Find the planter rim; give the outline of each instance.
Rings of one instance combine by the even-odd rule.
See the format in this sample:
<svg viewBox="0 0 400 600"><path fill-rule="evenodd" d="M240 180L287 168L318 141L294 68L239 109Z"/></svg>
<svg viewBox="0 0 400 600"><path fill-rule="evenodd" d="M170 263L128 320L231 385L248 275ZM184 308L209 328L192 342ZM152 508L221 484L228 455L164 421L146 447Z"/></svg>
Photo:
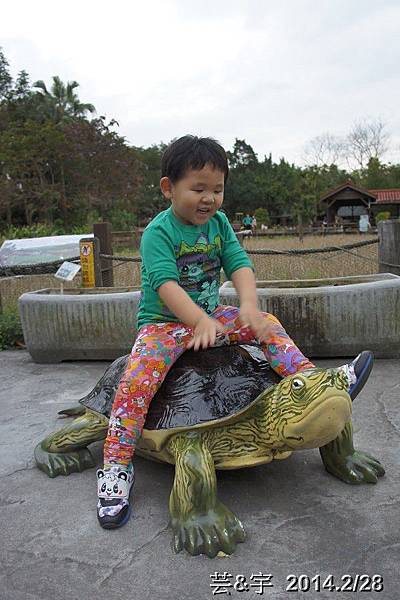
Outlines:
<svg viewBox="0 0 400 600"><path fill-rule="evenodd" d="M64 289L62 294L60 288L44 288L23 293L18 300L20 302L28 301L51 302L78 302L84 300L87 302L93 301L117 299L140 296L141 292L140 287L135 286L131 288L90 288L95 291L89 292L80 288L74 288Z"/></svg>
<svg viewBox="0 0 400 600"><path fill-rule="evenodd" d="M82 288L64 288L62 294L61 293L61 289L58 287L53 287L43 288L36 290L32 290L25 293L30 294L55 295L89 295L89 296L101 294L116 293L130 293L134 291L140 291L140 286L122 286L120 287L108 287Z"/></svg>
<svg viewBox="0 0 400 600"><path fill-rule="evenodd" d="M338 290L342 289L347 290L350 288L360 289L360 286L390 286L394 283L400 283L400 276L390 273L376 273L378 274L353 276L312 279L282 280L256 280L257 291L269 290L280 291L289 290L298 292L307 290L311 291L333 289ZM222 284L220 291L224 291L234 289L233 283L229 280Z"/></svg>

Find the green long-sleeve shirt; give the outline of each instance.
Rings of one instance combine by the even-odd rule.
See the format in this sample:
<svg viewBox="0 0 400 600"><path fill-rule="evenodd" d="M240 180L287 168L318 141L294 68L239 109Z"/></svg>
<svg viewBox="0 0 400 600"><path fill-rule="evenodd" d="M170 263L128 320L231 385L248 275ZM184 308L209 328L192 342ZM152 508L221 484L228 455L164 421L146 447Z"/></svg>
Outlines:
<svg viewBox="0 0 400 600"><path fill-rule="evenodd" d="M212 313L219 303L220 271L222 267L229 280L233 272L243 267L254 268L246 253L240 245L234 232L225 214L219 211L204 225L186 225L177 220L171 207L156 216L149 224L143 232L140 249L142 260L141 274L142 278L142 292L138 315L138 328L150 323L171 322L180 321L163 302L157 292L158 288L167 281L176 281L195 303L208 314Z"/></svg>

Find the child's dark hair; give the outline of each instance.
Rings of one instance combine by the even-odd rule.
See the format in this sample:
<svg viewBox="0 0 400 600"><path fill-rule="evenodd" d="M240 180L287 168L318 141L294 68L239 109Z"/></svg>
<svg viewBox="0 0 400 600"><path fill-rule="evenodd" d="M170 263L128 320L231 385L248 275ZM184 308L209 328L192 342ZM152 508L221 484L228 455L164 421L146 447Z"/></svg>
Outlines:
<svg viewBox="0 0 400 600"><path fill-rule="evenodd" d="M224 173L224 180L227 181L229 170L227 158L224 148L214 139L207 137L199 137L191 135L186 135L171 142L162 155L161 164L161 177L167 177L174 183L181 179L189 169L201 170L205 165L211 165L214 169L218 169Z"/></svg>

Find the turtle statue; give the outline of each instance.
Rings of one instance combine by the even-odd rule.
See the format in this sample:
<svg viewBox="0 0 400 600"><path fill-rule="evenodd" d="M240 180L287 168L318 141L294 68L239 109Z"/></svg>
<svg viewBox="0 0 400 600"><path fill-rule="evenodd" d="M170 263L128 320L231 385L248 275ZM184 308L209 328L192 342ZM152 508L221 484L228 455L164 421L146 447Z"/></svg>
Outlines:
<svg viewBox="0 0 400 600"><path fill-rule="evenodd" d="M232 554L238 542L244 542L245 533L242 523L229 509L218 500L215 469L233 469L261 465L276 459L285 459L298 449L319 448L325 468L333 475L350 484L373 483L385 473L382 465L370 455L354 449L351 422L352 407L346 376L341 369L310 369L282 379L270 367L258 345L244 344L184 352L174 365L151 403L143 433L136 451L140 455L154 460L175 464L175 477L169 503L174 548L177 553L184 548L192 555L205 554L212 558L219 553ZM77 417L73 422L44 439L35 449L36 464L49 476L65 475L94 466L94 461L86 445L105 438L114 395L129 356L123 356L112 363L92 391L80 400L81 406L60 412L64 415Z"/></svg>

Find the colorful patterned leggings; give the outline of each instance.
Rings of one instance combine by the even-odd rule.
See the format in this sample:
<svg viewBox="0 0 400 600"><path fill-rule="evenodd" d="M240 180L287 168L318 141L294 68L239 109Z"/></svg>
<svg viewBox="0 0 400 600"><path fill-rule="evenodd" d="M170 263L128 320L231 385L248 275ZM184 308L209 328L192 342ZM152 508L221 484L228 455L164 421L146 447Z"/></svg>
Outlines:
<svg viewBox="0 0 400 600"><path fill-rule="evenodd" d="M122 377L113 402L108 432L104 448L104 462L106 468L115 464L126 466L130 463L138 440L142 432L150 403L173 364L185 350L192 337L192 329L181 323L169 323L144 325L139 331L130 355L125 373ZM272 335L268 342L262 344L263 351L272 368L279 374L284 377L314 366L300 351L288 335L276 317L271 314L263 313L264 317L272 324ZM226 345L244 342L254 341L254 335L250 328L241 325L239 319L239 308L219 305L211 316L223 324L227 335L218 337L216 345Z"/></svg>

